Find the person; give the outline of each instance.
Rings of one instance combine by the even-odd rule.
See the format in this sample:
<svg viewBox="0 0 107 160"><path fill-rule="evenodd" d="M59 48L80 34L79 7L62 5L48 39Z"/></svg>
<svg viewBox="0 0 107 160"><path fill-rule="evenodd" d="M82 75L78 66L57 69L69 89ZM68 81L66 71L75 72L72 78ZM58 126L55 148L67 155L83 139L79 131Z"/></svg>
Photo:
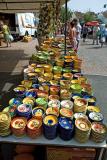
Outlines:
<svg viewBox="0 0 107 160"><path fill-rule="evenodd" d="M82 28L78 20L77 19L73 19L72 22L74 23L76 30L76 36L77 44L77 48L78 48L81 37L81 32Z"/></svg>
<svg viewBox="0 0 107 160"><path fill-rule="evenodd" d="M1 29L4 36L5 41L7 45L7 47L10 46L11 48L11 44L10 33L9 27L6 25L1 21L0 24Z"/></svg>
<svg viewBox="0 0 107 160"><path fill-rule="evenodd" d="M73 22L70 22L69 33L69 39L71 44L74 49L77 49L77 45L76 34L76 30L75 26Z"/></svg>
<svg viewBox="0 0 107 160"><path fill-rule="evenodd" d="M83 38L83 42L85 42L87 37L88 32L88 28L84 23L82 31Z"/></svg>
<svg viewBox="0 0 107 160"><path fill-rule="evenodd" d="M96 45L100 44L99 43L100 31L100 27L98 26L94 26L93 29L93 44L94 46L96 40Z"/></svg>
<svg viewBox="0 0 107 160"><path fill-rule="evenodd" d="M107 23L105 26L105 41L107 44Z"/></svg>

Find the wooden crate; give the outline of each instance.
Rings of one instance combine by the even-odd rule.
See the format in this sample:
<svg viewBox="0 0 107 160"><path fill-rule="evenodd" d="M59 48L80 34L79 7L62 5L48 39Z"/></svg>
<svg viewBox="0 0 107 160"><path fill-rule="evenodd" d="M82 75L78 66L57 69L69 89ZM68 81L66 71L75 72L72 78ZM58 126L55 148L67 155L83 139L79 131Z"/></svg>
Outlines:
<svg viewBox="0 0 107 160"><path fill-rule="evenodd" d="M47 147L47 160L94 160L96 154L96 150L95 149L91 149L85 148L86 149L76 148L70 148L54 147Z"/></svg>

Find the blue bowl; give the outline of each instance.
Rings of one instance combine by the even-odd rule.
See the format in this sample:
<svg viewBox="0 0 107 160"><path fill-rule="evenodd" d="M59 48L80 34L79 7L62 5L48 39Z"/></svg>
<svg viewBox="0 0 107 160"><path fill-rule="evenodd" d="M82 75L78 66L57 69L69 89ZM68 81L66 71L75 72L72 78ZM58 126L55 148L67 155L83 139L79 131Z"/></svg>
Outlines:
<svg viewBox="0 0 107 160"><path fill-rule="evenodd" d="M27 91L25 95L27 96L25 97L32 97L36 98L37 97L37 93L34 91Z"/></svg>
<svg viewBox="0 0 107 160"><path fill-rule="evenodd" d="M44 121L43 119L43 130L44 136L48 139L55 139L57 136L58 122L58 121L57 117L52 115L47 115L49 116L46 116L43 118L46 119L44 118L47 117L46 118L52 116L57 120L53 125L52 122L53 124L53 119L49 118L46 125L44 122Z"/></svg>
<svg viewBox="0 0 107 160"><path fill-rule="evenodd" d="M66 141L67 141L72 139L74 135L74 123L69 119L64 117L60 117L59 120L59 134L60 138Z"/></svg>
<svg viewBox="0 0 107 160"><path fill-rule="evenodd" d="M32 87L36 89L39 89L39 86L41 85L37 84L33 84Z"/></svg>

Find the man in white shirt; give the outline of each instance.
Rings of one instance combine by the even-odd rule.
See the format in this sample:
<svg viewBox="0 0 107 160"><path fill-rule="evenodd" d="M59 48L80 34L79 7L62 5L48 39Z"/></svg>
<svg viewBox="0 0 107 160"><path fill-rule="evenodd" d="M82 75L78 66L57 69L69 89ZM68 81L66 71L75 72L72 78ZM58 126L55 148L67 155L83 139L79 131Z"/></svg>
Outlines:
<svg viewBox="0 0 107 160"><path fill-rule="evenodd" d="M75 26L77 33L76 39L77 41L77 47L78 49L80 38L81 40L81 32L82 28L78 20L77 19L73 19L72 21L75 25Z"/></svg>

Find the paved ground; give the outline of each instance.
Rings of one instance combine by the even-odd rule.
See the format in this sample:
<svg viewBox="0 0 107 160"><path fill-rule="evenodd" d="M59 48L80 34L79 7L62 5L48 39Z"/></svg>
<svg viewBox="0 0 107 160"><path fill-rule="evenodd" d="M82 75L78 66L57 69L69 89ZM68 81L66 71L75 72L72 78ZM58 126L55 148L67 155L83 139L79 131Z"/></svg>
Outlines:
<svg viewBox="0 0 107 160"><path fill-rule="evenodd" d="M1 47L0 48L0 94L0 105L7 105L7 102L10 98L10 91L12 94L12 90L17 83L18 85L22 78L21 72L22 73L24 67L28 65L29 63L29 58L31 57L32 53L36 52L35 47L36 43L37 45L37 40L34 40L28 43L21 42L17 42L12 44L12 47L6 48L5 46Z"/></svg>
<svg viewBox="0 0 107 160"><path fill-rule="evenodd" d="M107 46L105 46L102 48L101 49L100 45L92 45L92 40L87 40L84 44L81 40L80 50L79 51L80 59L81 57L83 61L82 70L84 74L93 75L98 75L107 76Z"/></svg>

